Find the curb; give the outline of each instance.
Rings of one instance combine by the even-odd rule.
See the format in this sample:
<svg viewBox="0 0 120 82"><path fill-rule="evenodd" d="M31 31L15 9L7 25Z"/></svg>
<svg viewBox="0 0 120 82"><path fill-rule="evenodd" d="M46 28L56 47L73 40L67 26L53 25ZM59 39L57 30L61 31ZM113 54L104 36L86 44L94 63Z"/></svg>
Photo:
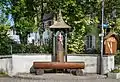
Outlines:
<svg viewBox="0 0 120 82"><path fill-rule="evenodd" d="M57 73L53 74L49 74L39 75L29 74L25 73L27 74L23 73L24 74L20 73L22 74L18 74L12 77L17 78L26 79L39 80L62 80L60 79L65 80L74 80L72 79L77 80L83 80L96 79L106 79L106 76L104 75L94 75L96 74L92 75L80 76L76 76L68 74L55 74Z"/></svg>

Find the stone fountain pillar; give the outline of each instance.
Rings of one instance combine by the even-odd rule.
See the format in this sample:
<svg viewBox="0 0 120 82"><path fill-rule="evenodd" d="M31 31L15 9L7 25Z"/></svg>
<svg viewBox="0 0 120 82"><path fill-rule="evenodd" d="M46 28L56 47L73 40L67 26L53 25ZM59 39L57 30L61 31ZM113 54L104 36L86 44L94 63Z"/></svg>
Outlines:
<svg viewBox="0 0 120 82"><path fill-rule="evenodd" d="M63 36L61 32L60 31L57 37L57 50L56 48L57 55L56 62L64 62L64 54L63 41Z"/></svg>

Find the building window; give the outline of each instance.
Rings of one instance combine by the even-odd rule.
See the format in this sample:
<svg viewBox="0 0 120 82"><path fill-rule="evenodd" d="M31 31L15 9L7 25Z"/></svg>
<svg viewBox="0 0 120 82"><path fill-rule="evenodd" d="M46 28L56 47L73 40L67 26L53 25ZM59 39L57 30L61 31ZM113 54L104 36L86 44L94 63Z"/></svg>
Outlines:
<svg viewBox="0 0 120 82"><path fill-rule="evenodd" d="M86 44L87 48L92 48L92 36L90 35L88 36L87 37L87 46Z"/></svg>
<svg viewBox="0 0 120 82"><path fill-rule="evenodd" d="M16 35L16 31L17 30L13 29L13 35Z"/></svg>
<svg viewBox="0 0 120 82"><path fill-rule="evenodd" d="M95 48L95 36L93 35L87 35L86 38L86 47L87 49L94 48Z"/></svg>
<svg viewBox="0 0 120 82"><path fill-rule="evenodd" d="M90 54L95 53L95 36L93 35L87 35L85 38L85 46L86 44L85 49L86 53Z"/></svg>

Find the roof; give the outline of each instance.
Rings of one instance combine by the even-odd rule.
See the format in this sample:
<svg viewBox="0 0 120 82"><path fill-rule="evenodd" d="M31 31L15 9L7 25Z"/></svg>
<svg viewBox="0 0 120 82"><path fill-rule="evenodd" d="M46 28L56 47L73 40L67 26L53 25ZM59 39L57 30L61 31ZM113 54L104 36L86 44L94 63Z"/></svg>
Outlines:
<svg viewBox="0 0 120 82"><path fill-rule="evenodd" d="M70 26L66 24L62 18L62 15L60 10L58 20L55 22L54 20L54 24L48 28L72 28Z"/></svg>
<svg viewBox="0 0 120 82"><path fill-rule="evenodd" d="M107 33L109 34L105 36L104 39L105 40L109 38L110 37L115 37L116 40L120 40L119 39L118 35L114 32L109 32L111 33Z"/></svg>
<svg viewBox="0 0 120 82"><path fill-rule="evenodd" d="M52 12L47 14L45 13L43 16L43 21L49 20L53 19L54 14Z"/></svg>

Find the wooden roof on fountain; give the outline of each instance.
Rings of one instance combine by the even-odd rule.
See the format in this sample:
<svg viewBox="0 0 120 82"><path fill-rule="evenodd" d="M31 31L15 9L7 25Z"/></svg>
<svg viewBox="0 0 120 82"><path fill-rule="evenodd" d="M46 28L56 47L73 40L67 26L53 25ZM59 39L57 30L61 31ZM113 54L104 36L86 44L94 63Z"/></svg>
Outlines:
<svg viewBox="0 0 120 82"><path fill-rule="evenodd" d="M70 26L66 24L62 18L61 12L60 10L58 20L53 22L55 23L48 28L55 29L60 28L58 29L62 28L60 29L64 29L68 28L66 29L72 28Z"/></svg>

